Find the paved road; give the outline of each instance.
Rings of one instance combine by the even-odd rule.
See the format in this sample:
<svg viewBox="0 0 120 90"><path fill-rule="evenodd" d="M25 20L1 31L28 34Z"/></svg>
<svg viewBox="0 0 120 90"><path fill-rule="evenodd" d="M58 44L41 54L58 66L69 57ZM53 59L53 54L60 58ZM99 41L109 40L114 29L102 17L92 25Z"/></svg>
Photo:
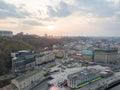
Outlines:
<svg viewBox="0 0 120 90"><path fill-rule="evenodd" d="M120 90L120 85L117 86L109 90Z"/></svg>
<svg viewBox="0 0 120 90"><path fill-rule="evenodd" d="M45 80L34 88L34 90L48 90L49 88L48 84L46 83L50 80L48 79L46 80Z"/></svg>

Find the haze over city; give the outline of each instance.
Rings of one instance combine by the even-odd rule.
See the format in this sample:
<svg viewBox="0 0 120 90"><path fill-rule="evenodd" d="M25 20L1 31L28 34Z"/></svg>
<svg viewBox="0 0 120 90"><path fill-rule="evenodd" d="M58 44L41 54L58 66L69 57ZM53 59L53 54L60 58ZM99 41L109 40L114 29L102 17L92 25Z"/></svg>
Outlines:
<svg viewBox="0 0 120 90"><path fill-rule="evenodd" d="M0 0L0 90L120 90L120 29L120 0Z"/></svg>
<svg viewBox="0 0 120 90"><path fill-rule="evenodd" d="M21 32L32 34L43 35L46 33L50 35L54 35L73 36L119 36L120 30L119 31L120 25L119 17L120 15L120 0L0 0L0 30L10 30L14 32L14 34Z"/></svg>

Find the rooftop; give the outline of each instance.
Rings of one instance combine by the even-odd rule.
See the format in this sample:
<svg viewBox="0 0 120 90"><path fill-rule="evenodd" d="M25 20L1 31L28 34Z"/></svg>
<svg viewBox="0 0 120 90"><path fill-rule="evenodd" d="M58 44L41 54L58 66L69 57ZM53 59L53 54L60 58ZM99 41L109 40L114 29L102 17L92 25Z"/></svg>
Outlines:
<svg viewBox="0 0 120 90"><path fill-rule="evenodd" d="M20 82L36 74L41 71L37 70L32 70L34 71L27 72L27 73L20 76L12 80L15 80L19 82Z"/></svg>
<svg viewBox="0 0 120 90"><path fill-rule="evenodd" d="M17 51L20 52L29 52L29 50L19 50L21 51Z"/></svg>
<svg viewBox="0 0 120 90"><path fill-rule="evenodd" d="M92 76L97 76L98 74L91 71L93 70L88 69L82 71L75 73L74 73L70 75L68 75L68 78L71 79L77 79L75 80L79 79L83 79L87 77L85 76L94 77Z"/></svg>
<svg viewBox="0 0 120 90"><path fill-rule="evenodd" d="M93 52L89 50L83 50L82 53L84 55L93 55Z"/></svg>
<svg viewBox="0 0 120 90"><path fill-rule="evenodd" d="M94 51L101 52L107 52L105 53L117 52L119 50L115 49L97 49Z"/></svg>

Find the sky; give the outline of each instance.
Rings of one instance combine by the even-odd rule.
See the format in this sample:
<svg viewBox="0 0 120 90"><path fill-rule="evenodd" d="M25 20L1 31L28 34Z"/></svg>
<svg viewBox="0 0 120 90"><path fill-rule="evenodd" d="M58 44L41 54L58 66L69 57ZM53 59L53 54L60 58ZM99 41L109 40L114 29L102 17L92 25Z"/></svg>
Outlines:
<svg viewBox="0 0 120 90"><path fill-rule="evenodd" d="M21 32L32 34L42 35L46 34L56 36L120 36L120 0L0 0L0 30L8 30L13 31L14 34Z"/></svg>

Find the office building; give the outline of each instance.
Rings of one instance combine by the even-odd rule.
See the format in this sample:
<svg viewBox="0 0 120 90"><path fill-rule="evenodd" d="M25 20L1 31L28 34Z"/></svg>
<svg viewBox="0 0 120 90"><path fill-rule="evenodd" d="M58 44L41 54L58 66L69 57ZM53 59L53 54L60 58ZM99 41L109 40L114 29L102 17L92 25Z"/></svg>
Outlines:
<svg viewBox="0 0 120 90"><path fill-rule="evenodd" d="M20 51L19 51L15 53L11 53L12 59L12 70L13 74L18 75L27 71L33 68L34 68L35 64L35 55L34 51L24 50Z"/></svg>
<svg viewBox="0 0 120 90"><path fill-rule="evenodd" d="M95 50L94 53L94 62L98 62L108 64L115 64L118 56L118 50L114 49L106 49L108 50L105 49L103 50Z"/></svg>

